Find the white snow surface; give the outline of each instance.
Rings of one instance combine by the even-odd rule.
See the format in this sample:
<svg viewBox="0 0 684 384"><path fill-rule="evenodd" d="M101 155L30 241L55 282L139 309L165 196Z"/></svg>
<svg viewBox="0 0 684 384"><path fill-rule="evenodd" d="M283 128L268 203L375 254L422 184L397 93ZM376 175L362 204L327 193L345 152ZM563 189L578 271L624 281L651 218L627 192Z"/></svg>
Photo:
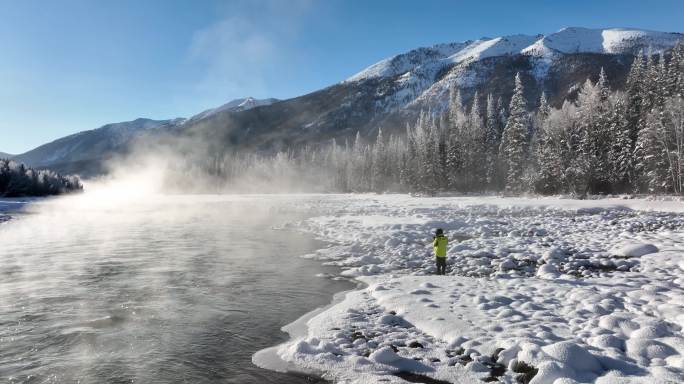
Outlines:
<svg viewBox="0 0 684 384"><path fill-rule="evenodd" d="M397 373L409 372L453 383L480 383L485 379L514 383L527 366L537 370L530 383L681 383L684 379L684 203L676 199L665 201L630 199L575 200L555 198L448 197L418 198L402 195L337 195L321 197L310 207L320 214L288 226L309 232L332 244L308 256L342 268L342 276L353 277L367 285L347 293L342 300L306 319L306 329L292 334L293 339L275 348L276 353L288 366L309 372L322 372L324 377L340 383L406 383ZM448 249L448 276L435 276L430 236L437 227L444 228L450 242Z"/></svg>

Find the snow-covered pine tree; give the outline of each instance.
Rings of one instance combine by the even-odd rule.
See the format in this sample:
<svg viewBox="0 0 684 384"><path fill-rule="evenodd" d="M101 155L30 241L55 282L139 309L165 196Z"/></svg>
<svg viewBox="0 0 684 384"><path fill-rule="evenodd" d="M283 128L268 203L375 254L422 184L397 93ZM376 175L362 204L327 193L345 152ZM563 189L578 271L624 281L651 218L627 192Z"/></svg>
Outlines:
<svg viewBox="0 0 684 384"><path fill-rule="evenodd" d="M643 52L639 51L632 63L626 82L625 90L626 94L626 117L633 149L638 135L639 127L639 122L642 114L644 98L644 77L645 71L643 57Z"/></svg>
<svg viewBox="0 0 684 384"><path fill-rule="evenodd" d="M360 132L357 131L351 151L350 160L350 169L348 185L351 191L355 192L363 190L363 171L364 163L363 165L364 150Z"/></svg>
<svg viewBox="0 0 684 384"><path fill-rule="evenodd" d="M505 161L506 173L506 191L516 193L522 192L522 177L525 169L526 155L528 144L529 124L529 120L522 82L519 72L515 78L515 86L514 93L511 100L509 110L509 116L504 131L502 142L502 153Z"/></svg>
<svg viewBox="0 0 684 384"><path fill-rule="evenodd" d="M447 190L449 187L448 168L447 164L448 152L448 140L449 124L448 115L445 113L441 113L437 124L438 132L438 162L440 178L439 179L439 190Z"/></svg>
<svg viewBox="0 0 684 384"><path fill-rule="evenodd" d="M469 191L478 191L484 188L486 180L486 132L484 120L482 116L479 98L479 94L476 90L474 94L470 112L464 125L461 135L465 142L464 148L464 167L463 171L464 181L464 187Z"/></svg>
<svg viewBox="0 0 684 384"><path fill-rule="evenodd" d="M668 64L667 73L665 93L669 97L677 95L680 93L681 86L680 82L682 78L681 76L684 68L684 53L682 44L679 40L672 50L670 60Z"/></svg>
<svg viewBox="0 0 684 384"><path fill-rule="evenodd" d="M424 125L421 129L424 133L421 149L422 156L421 185L421 189L428 194L433 195L437 192L440 183L439 178L442 176L439 171L437 136L438 134L436 125L434 119L427 117L429 118L423 120Z"/></svg>
<svg viewBox="0 0 684 384"><path fill-rule="evenodd" d="M542 141L545 135L542 131L544 122L550 113L550 107L548 104L545 93L542 91L539 102L539 106L535 113L530 125L532 126L529 142L528 159L524 174L524 180L525 188L531 190L537 190L539 180L541 176L541 172Z"/></svg>
<svg viewBox="0 0 684 384"><path fill-rule="evenodd" d="M645 126L640 130L637 145L639 156L636 160L638 161L637 168L640 170L641 180L640 186L646 191L650 193L662 193L669 192L672 187L669 175L669 165L667 161L667 153L668 149L664 146L663 137L665 133L661 118L661 114L659 110L654 110L647 115Z"/></svg>
<svg viewBox="0 0 684 384"><path fill-rule="evenodd" d="M504 140L504 129L507 123L508 117L508 112L501 96L497 98L498 124L498 136L496 151L496 176L494 179L494 186L496 190L502 190L505 188L506 176L506 167L505 158L502 153L502 144Z"/></svg>
<svg viewBox="0 0 684 384"><path fill-rule="evenodd" d="M610 138L607 153L607 158L609 173L609 179L616 191L623 192L628 191L633 167L632 160L632 149L633 144L630 135L630 130L627 119L626 106L621 97L615 96L611 102L612 105L608 128Z"/></svg>
<svg viewBox="0 0 684 384"><path fill-rule="evenodd" d="M550 110L548 116L542 120L538 136L537 155L539 167L538 176L535 185L535 191L546 194L557 193L563 190L563 184L566 179L566 170L568 169L570 149L566 135L569 132L568 127L572 125L572 121L574 114L574 110L569 108L573 104L564 102L564 106L558 110L554 109Z"/></svg>
<svg viewBox="0 0 684 384"><path fill-rule="evenodd" d="M610 186L610 171L608 166L607 151L606 149L610 147L611 139L610 131L611 107L609 99L611 94L607 76L603 67L601 67L598 80L596 86L598 95L597 116L594 139L595 156L598 162L594 171L592 183L596 183L592 188L594 193L601 192L612 192Z"/></svg>
<svg viewBox="0 0 684 384"><path fill-rule="evenodd" d="M408 123L406 129L405 138L406 142L405 149L401 156L401 162L399 176L400 185L404 191L410 192L414 191L415 182L416 176L415 178L414 166L416 155L416 146L413 131Z"/></svg>
<svg viewBox="0 0 684 384"><path fill-rule="evenodd" d="M497 162L499 142L500 126L499 114L492 94L487 95L485 122L486 133L485 134L485 154L486 158L485 162L486 172L486 188L491 188L495 187L495 181L498 175L497 172Z"/></svg>
<svg viewBox="0 0 684 384"><path fill-rule="evenodd" d="M386 150L381 128L380 128L375 142L373 146L372 155L371 189L376 192L382 192L385 187L385 180L388 168L387 163Z"/></svg>
<svg viewBox="0 0 684 384"><path fill-rule="evenodd" d="M658 63L655 71L656 77L654 87L656 89L652 89L654 103L653 108L657 108L661 109L665 102L665 98L669 95L667 94L668 82L668 70L664 53L662 51L658 56Z"/></svg>
<svg viewBox="0 0 684 384"><path fill-rule="evenodd" d="M463 111L463 107L459 90L452 87L448 112L448 122L446 136L446 176L449 189L454 190L460 189L462 182L461 171L463 159L462 146L462 139L460 136L465 115Z"/></svg>
<svg viewBox="0 0 684 384"><path fill-rule="evenodd" d="M684 193L684 96L678 94L666 100L660 121L664 126L664 136L663 141L665 141L667 148L667 157L669 165L669 170L673 191L678 194Z"/></svg>

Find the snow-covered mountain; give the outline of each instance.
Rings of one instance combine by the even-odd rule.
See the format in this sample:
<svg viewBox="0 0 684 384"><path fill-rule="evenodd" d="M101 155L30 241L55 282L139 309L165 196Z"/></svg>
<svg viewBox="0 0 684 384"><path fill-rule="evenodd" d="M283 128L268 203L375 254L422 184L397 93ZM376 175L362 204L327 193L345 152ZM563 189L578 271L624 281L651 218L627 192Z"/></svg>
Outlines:
<svg viewBox="0 0 684 384"><path fill-rule="evenodd" d="M468 103L476 91L498 97L507 103L511 95L515 73L521 73L529 102L534 104L543 90L556 106L576 92L577 86L588 78L597 79L601 66L606 70L612 88L621 88L634 57L640 50L646 54L656 54L671 49L679 40L684 41L684 34L621 28L599 29L565 28L557 32L546 35L514 35L443 44L415 49L383 60L334 85L312 93L283 101L255 110L249 110L227 116L215 115L210 123L203 121L190 121L185 128L194 133L200 132L216 141L221 140L225 145L254 147L265 150L282 149L292 145L353 136L357 130L366 135L373 135L378 129L403 131L407 121L412 121L422 108L438 111L446 106L449 89L453 86L461 89L464 101Z"/></svg>
<svg viewBox="0 0 684 384"><path fill-rule="evenodd" d="M529 65L524 71L534 77L537 82L544 82L555 67L562 64L568 56L585 55L620 56L637 54L640 50L647 54L656 54L672 48L678 40L684 41L684 34L620 28L601 29L565 28L557 32L547 35L515 35L438 45L428 48L419 48L381 61L348 78L345 82L361 82L376 79L393 79L392 83L377 101L378 106L390 110L406 107L415 104L422 105L445 100L444 95L452 85L462 88L471 88L483 84L491 77L496 61L488 58L512 59L517 57Z"/></svg>
<svg viewBox="0 0 684 384"><path fill-rule="evenodd" d="M237 112L251 109L256 107L270 105L280 100L273 98L261 99L257 99L250 97L235 99L218 107L206 110L196 115L192 116L189 120L194 121L209 117L221 112Z"/></svg>
<svg viewBox="0 0 684 384"><path fill-rule="evenodd" d="M510 98L516 72L521 74L528 100L533 106L542 91L546 92L551 103L558 105L575 93L579 85L589 78L596 79L602 66L613 88L621 88L636 53L656 54L670 50L679 41L684 41L684 34L624 28L597 29L565 28L549 35L514 35L443 44L415 49L383 60L338 83L309 94L285 100L247 98L234 100L222 106L207 110L188 119L148 123L153 127L174 126L174 134L209 140L213 149L228 147L267 151L282 150L294 145L319 143L334 138L341 140L352 137L358 130L365 135L373 135L380 128L386 131L402 132L407 122L413 121L421 109L441 110L446 105L449 88L456 87L461 90L464 101L468 103L476 91L481 95L491 94L507 103ZM70 136L16 157L30 165L52 167L63 172L79 171L79 167L113 152L122 152L138 130L134 126L120 126L114 125ZM69 167L58 166L68 160Z"/></svg>
<svg viewBox="0 0 684 384"><path fill-rule="evenodd" d="M654 54L670 48L679 40L684 38L681 33L670 33L633 29L614 28L608 29L590 29L572 27L547 35L514 35L492 38L483 38L478 40L436 45L429 48L420 48L385 59L363 70L345 81L359 81L379 77L390 77L432 67L436 64L458 64L480 60L488 57L520 54L538 58L553 59L562 54L591 53L610 54L636 54L639 49L645 49Z"/></svg>
<svg viewBox="0 0 684 384"><path fill-rule="evenodd" d="M96 174L104 171L104 161L115 155L123 153L129 149L129 144L142 136L153 137L157 134L171 133L176 134L190 119L194 122L203 120L220 113L231 113L248 110L260 106L269 105L279 100L271 98L260 100L250 97L233 100L219 107L207 110L194 116L189 119L179 118L168 120L155 120L140 118L132 121L108 124L96 129L81 132L58 139L17 156L7 155L18 161L37 168L47 168L66 173L79 173L87 175Z"/></svg>

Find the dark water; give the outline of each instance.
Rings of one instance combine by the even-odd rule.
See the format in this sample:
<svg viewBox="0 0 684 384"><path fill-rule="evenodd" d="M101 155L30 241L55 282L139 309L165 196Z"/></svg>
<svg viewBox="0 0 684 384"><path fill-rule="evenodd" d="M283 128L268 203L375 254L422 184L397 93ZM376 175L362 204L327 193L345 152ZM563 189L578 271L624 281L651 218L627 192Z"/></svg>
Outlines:
<svg viewBox="0 0 684 384"><path fill-rule="evenodd" d="M15 383L170 383L304 383L312 381L305 377L262 370L251 363L252 353L287 339L279 329L311 309L330 303L333 293L352 287L349 283L316 277L317 273L333 273L316 262L297 257L322 245L307 236L270 228L302 215L299 211L306 199L258 197L251 198L175 196L139 201L133 204L101 203L83 198L62 199L49 203L0 226L0 381Z"/></svg>

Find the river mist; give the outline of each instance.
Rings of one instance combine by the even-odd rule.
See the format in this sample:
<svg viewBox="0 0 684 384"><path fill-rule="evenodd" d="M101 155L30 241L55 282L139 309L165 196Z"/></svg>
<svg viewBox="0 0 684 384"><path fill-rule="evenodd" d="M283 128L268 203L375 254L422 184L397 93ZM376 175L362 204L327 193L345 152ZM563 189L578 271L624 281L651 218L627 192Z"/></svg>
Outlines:
<svg viewBox="0 0 684 384"><path fill-rule="evenodd" d="M87 383L159 382L296 383L310 382L304 377L261 370L251 364L251 354L286 339L280 328L308 311L328 303L335 292L350 288L350 283L322 278L315 275L336 272L313 261L297 257L324 245L302 234L272 229L286 222L306 217L307 196L267 195L145 195L124 197L121 193L106 194L96 188L93 192L34 203L10 222L0 225L0 342L0 377L14 383L76 382Z"/></svg>

